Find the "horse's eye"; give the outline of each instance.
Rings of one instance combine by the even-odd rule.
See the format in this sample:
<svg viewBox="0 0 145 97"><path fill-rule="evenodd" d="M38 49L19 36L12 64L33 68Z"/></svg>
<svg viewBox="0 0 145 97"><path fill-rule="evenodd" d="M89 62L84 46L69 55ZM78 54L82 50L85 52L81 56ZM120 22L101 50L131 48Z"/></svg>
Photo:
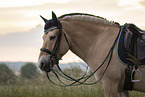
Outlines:
<svg viewBox="0 0 145 97"><path fill-rule="evenodd" d="M56 36L50 36L50 40L52 40L56 38Z"/></svg>

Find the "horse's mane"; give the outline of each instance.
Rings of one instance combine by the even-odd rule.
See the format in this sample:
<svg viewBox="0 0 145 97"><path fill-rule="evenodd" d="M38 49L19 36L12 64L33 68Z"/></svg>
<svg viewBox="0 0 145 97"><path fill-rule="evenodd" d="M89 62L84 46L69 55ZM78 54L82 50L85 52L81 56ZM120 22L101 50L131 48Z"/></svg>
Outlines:
<svg viewBox="0 0 145 97"><path fill-rule="evenodd" d="M72 13L68 14L65 14L59 17L60 20L71 20L84 21L90 22L103 24L112 25L119 25L119 23L113 21L109 21L105 18L98 16L92 15L92 14L78 13Z"/></svg>

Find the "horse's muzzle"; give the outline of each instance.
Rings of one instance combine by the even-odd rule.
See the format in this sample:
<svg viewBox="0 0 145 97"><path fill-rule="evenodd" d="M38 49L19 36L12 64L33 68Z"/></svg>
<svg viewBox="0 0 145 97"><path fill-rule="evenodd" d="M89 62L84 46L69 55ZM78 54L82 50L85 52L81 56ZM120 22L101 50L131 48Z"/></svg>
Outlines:
<svg viewBox="0 0 145 97"><path fill-rule="evenodd" d="M39 62L39 67L42 71L49 72L53 70L53 66L57 63L56 62L55 58L52 57L51 60L49 55L43 55L45 56L41 56Z"/></svg>

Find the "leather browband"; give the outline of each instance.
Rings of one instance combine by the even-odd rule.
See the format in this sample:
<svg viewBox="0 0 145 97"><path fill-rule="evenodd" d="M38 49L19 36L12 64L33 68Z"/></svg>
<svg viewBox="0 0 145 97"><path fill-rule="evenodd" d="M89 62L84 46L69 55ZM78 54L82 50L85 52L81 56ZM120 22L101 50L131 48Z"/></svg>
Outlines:
<svg viewBox="0 0 145 97"><path fill-rule="evenodd" d="M51 31L55 29L59 29L57 28L59 27L53 26L45 30L44 31L45 35L46 34Z"/></svg>

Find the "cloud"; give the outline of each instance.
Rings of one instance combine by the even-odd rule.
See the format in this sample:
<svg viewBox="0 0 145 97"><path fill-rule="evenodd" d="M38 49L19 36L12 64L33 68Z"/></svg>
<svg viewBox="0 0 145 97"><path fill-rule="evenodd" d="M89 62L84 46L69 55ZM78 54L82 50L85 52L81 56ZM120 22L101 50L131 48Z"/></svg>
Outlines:
<svg viewBox="0 0 145 97"><path fill-rule="evenodd" d="M137 6L139 1L141 0L120 0L119 4L117 5L122 6Z"/></svg>
<svg viewBox="0 0 145 97"><path fill-rule="evenodd" d="M61 3L56 2L58 0L53 0L53 2L51 2L44 0L28 0L32 2L38 1L37 2L41 1L41 3L34 5L33 4L30 6L16 6L0 7L0 28L0 35L2 34L18 32L21 32L29 30L33 27L41 23L42 25L43 21L39 18L39 15L42 15L47 18L51 18L51 11L52 11L56 12L57 16L68 13L77 12L87 13L104 15L106 13L104 12L109 12L114 9L114 8L117 4L116 0L111 1L113 2L109 2L105 0L78 0L59 0L59 2L61 1L62 2L64 1L66 3ZM116 11L118 9L116 8L115 8ZM112 14L108 14L108 15L112 15L113 13ZM14 0L12 1L16 1L18 0ZM9 1L9 3L7 5L11 3ZM25 0L20 0L23 1ZM2 0L4 1L6 0ZM20 1L19 2L20 4Z"/></svg>
<svg viewBox="0 0 145 97"><path fill-rule="evenodd" d="M42 44L41 38L43 33L43 27L41 25L37 25L36 27L26 32L17 33L19 32L17 32L5 35L0 36L0 47L7 47L5 48L10 47L40 47Z"/></svg>
<svg viewBox="0 0 145 97"><path fill-rule="evenodd" d="M128 21L126 22L130 22L127 20L135 19L133 20L138 20L138 18L134 17L134 18L131 16L136 15L134 16L140 15L141 17L143 16L142 14L144 11L144 9L138 9L138 11L136 7L128 6L120 6L118 5L120 1L118 0L77 0L65 0L65 3L57 3L56 4L57 0L52 0L55 2L46 2L46 0L42 0L41 3L35 5L27 6L8 7L6 7L0 8L0 26L0 34L10 33L27 31L31 29L33 27L39 24L43 24L43 22L40 18L39 15L43 15L45 17L49 19L51 18L51 11L54 11L57 15L58 16L68 13L79 12L84 13L88 13L104 17L110 20L119 21L124 22L124 20L118 18L130 17L130 19L125 19ZM29 1L34 2L35 0L31 0ZM129 0L123 0L127 2ZM36 0L38 2L41 0ZM60 1L63 2L63 1L64 0ZM25 0L21 0L23 1ZM137 0L133 0L135 1ZM143 4L142 2L141 4ZM140 22L142 22L141 20Z"/></svg>
<svg viewBox="0 0 145 97"><path fill-rule="evenodd" d="M8 0L1 0L0 2L0 6L1 8L14 7L24 7L31 6L40 5L46 3L60 3L61 4L69 2L71 0L10 0L12 1Z"/></svg>
<svg viewBox="0 0 145 97"><path fill-rule="evenodd" d="M143 0L139 2L140 5L145 7L145 1Z"/></svg>
<svg viewBox="0 0 145 97"><path fill-rule="evenodd" d="M37 62L39 54L40 49L42 45L43 40L42 42L43 29L42 25L38 25L32 29L28 31L21 32L17 32L9 34L3 35L0 36L0 61L24 61L33 62Z"/></svg>

